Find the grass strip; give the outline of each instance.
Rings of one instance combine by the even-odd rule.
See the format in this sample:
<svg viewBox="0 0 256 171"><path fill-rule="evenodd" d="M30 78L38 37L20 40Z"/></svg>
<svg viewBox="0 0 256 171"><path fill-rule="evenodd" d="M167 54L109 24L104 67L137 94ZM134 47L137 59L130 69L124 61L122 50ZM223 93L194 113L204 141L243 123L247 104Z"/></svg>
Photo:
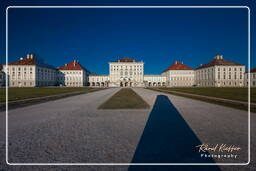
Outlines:
<svg viewBox="0 0 256 171"><path fill-rule="evenodd" d="M201 97L196 97L194 96L181 94L173 92L167 91L163 89L158 89L150 88L146 88L154 91L157 91L170 94L180 96L189 98L202 101L209 103L217 104L220 105L229 107L238 109L248 111L248 105L238 104L222 102L217 100L212 99L208 99ZM252 106L251 107L251 112L255 112L256 114L256 107Z"/></svg>
<svg viewBox="0 0 256 171"><path fill-rule="evenodd" d="M130 88L123 88L120 90L111 97L101 105L100 104L99 109L146 109L150 107L139 95Z"/></svg>
<svg viewBox="0 0 256 171"><path fill-rule="evenodd" d="M172 91L176 91L185 93L189 93L193 94L206 96L213 97L221 98L225 99L242 101L247 102L248 100L248 88L244 87L238 88L233 88L223 87L219 88L215 87L197 87L193 88L158 88L162 90ZM256 102L256 88L251 88L251 102Z"/></svg>

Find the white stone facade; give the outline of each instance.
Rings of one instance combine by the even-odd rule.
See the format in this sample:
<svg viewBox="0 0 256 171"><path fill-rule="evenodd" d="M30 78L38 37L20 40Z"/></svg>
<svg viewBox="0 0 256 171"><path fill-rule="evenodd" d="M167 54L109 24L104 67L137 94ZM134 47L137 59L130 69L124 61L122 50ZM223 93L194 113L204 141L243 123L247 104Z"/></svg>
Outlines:
<svg viewBox="0 0 256 171"><path fill-rule="evenodd" d="M28 53L27 58L20 58L20 60L16 62L11 63L7 65L3 65L3 71L7 74L8 84L11 87L25 87L46 86L52 86L56 85L57 79L57 70L43 63L38 62L35 58L33 54L29 54Z"/></svg>
<svg viewBox="0 0 256 171"><path fill-rule="evenodd" d="M249 82L249 75L250 77L250 87L256 87L256 68L253 69L249 72L251 73L247 72L245 74L245 78L244 76L245 80L244 83L245 81L245 86L249 87L248 86Z"/></svg>
<svg viewBox="0 0 256 171"><path fill-rule="evenodd" d="M240 87L244 86L244 80L245 66L243 65L237 64L230 61L225 60L224 61L223 56L216 56L214 60L215 61L210 62L209 64L203 65L196 69L195 72L195 82L196 86L201 87Z"/></svg>
<svg viewBox="0 0 256 171"><path fill-rule="evenodd" d="M109 87L109 76L107 75L90 75L89 78L89 82L90 86L95 87Z"/></svg>
<svg viewBox="0 0 256 171"><path fill-rule="evenodd" d="M166 75L168 81L167 84L168 87L190 87L194 86L195 83L194 78L194 70L171 70L167 72Z"/></svg>
<svg viewBox="0 0 256 171"><path fill-rule="evenodd" d="M87 85L86 71L80 70L59 70L58 73L58 82L60 86L75 87L82 87Z"/></svg>
<svg viewBox="0 0 256 171"><path fill-rule="evenodd" d="M68 64L65 64L65 66L59 68L58 71L58 83L60 86L75 87L79 87L88 86L89 82L89 77L90 72L88 71L80 65L78 61L74 60Z"/></svg>
<svg viewBox="0 0 256 171"><path fill-rule="evenodd" d="M144 63L142 62L137 61L130 58L123 58L123 59L113 62L109 62L109 87L124 87L128 86L137 87L144 87L144 82L143 84L144 78L143 79L144 73Z"/></svg>
<svg viewBox="0 0 256 171"><path fill-rule="evenodd" d="M144 75L144 83L146 87L165 87L166 85L166 77L162 75Z"/></svg>
<svg viewBox="0 0 256 171"><path fill-rule="evenodd" d="M184 87L240 87L244 86L244 80L245 66L223 59L223 56L218 55L209 64L202 65L195 70L185 65L181 62L176 62L168 68L160 75L144 75L144 63L134 60L130 58L125 58L109 63L109 76L104 76L105 80L103 81L94 81L97 79L102 80L101 76L89 76L90 86L97 86L120 87Z"/></svg>
<svg viewBox="0 0 256 171"><path fill-rule="evenodd" d="M8 70L7 65L3 65L2 73L0 71L0 86L4 86L5 74L9 87L25 87L48 86L56 86L79 87L87 86L96 87L195 87L242 87L248 85L248 75L245 71L245 66L240 64L223 59L223 56L217 55L214 60L195 69L193 69L183 64L183 62L176 62L163 71L161 75L144 75L144 62L135 60L130 58L124 58L113 62L109 62L109 75L100 75L92 74L87 70L81 66L79 62L75 60L57 69L37 60L33 54L28 54L26 58L22 58L18 61L14 62L8 64ZM256 72L252 72L250 76L251 80L251 86L256 88Z"/></svg>

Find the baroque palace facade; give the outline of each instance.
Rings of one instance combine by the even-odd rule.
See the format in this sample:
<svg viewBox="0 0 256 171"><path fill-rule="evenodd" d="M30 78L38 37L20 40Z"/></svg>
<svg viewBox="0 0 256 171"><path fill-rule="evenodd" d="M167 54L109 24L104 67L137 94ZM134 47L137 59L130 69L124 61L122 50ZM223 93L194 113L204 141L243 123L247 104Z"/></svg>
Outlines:
<svg viewBox="0 0 256 171"><path fill-rule="evenodd" d="M215 56L213 60L206 64L198 66L195 70L181 62L176 61L159 75L144 75L144 62L135 60L131 58L123 58L109 63L109 75L97 75L92 73L82 66L79 62L75 60L59 68L55 68L37 59L34 54L27 54L27 58L21 58L18 61L12 62L7 65L3 64L0 73L0 86L5 86L6 79L7 77L7 82L10 87L29 87L52 86L83 87L83 86L100 87L237 87L248 86L248 78L250 77L252 87L256 87L256 70L252 69L250 75L245 70L245 66L225 59L220 55Z"/></svg>

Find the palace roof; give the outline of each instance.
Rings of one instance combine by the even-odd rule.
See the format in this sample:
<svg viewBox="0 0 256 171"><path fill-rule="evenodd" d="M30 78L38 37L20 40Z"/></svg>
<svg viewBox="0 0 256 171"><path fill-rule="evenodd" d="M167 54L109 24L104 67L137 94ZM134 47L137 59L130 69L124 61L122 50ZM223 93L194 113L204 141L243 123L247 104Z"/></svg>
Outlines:
<svg viewBox="0 0 256 171"><path fill-rule="evenodd" d="M254 68L249 71L251 72L256 72L256 68Z"/></svg>
<svg viewBox="0 0 256 171"><path fill-rule="evenodd" d="M256 72L256 68L254 68L250 70L250 73L252 73ZM248 73L248 71L245 72Z"/></svg>
<svg viewBox="0 0 256 171"><path fill-rule="evenodd" d="M115 61L113 62L140 62L131 58L126 57Z"/></svg>
<svg viewBox="0 0 256 171"><path fill-rule="evenodd" d="M174 63L165 70L162 72L165 72L169 70L194 70L192 68L180 62L175 61L177 62Z"/></svg>
<svg viewBox="0 0 256 171"><path fill-rule="evenodd" d="M86 70L83 66L78 63L79 62L75 60L71 62L67 64L65 64L64 66L57 68L60 70Z"/></svg>
<svg viewBox="0 0 256 171"><path fill-rule="evenodd" d="M11 62L7 65L36 65L42 67L54 69L57 69L52 66L43 62L43 61L37 58L36 58L34 54L27 54L27 57L25 58L20 58L20 60L12 62Z"/></svg>
<svg viewBox="0 0 256 171"><path fill-rule="evenodd" d="M7 65L35 65L36 63L36 58L34 57L32 58L20 58L20 60L19 61L11 62Z"/></svg>
<svg viewBox="0 0 256 171"><path fill-rule="evenodd" d="M242 65L225 59L224 60L222 55L218 55L216 56L215 56L214 60L213 60L210 62L206 64L204 64L200 66L197 68L196 67L196 71L198 69L207 68L209 67L218 65L219 66L235 66L240 65L238 66Z"/></svg>

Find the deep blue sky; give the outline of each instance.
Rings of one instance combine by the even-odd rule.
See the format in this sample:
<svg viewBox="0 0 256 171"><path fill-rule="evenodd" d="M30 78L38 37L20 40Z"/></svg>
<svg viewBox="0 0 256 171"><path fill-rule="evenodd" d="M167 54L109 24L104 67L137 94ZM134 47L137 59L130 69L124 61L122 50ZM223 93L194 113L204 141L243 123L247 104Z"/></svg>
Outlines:
<svg viewBox="0 0 256 171"><path fill-rule="evenodd" d="M248 54L247 49L248 45L247 30L247 9L242 9L9 9L9 61L14 61L29 53L35 53L46 62L57 67L76 59L84 66L91 71L100 74L108 74L108 62L124 57L131 57L145 62L145 74L158 74L172 64L175 60L182 61L186 64L194 68L213 59L214 55L219 54L223 54L226 59L243 64L247 65L247 60ZM5 59L1 59L1 64Z"/></svg>

